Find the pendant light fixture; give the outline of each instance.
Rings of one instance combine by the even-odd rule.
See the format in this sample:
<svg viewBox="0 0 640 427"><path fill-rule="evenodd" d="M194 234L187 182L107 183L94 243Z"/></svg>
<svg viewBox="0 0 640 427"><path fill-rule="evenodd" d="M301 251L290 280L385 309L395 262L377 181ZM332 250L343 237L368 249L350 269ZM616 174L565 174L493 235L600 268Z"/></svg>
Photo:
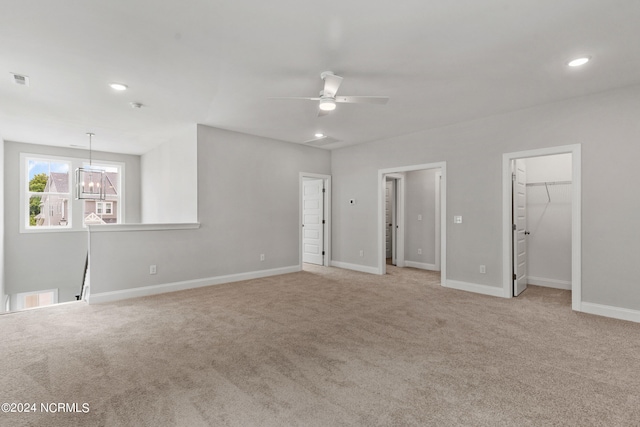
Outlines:
<svg viewBox="0 0 640 427"><path fill-rule="evenodd" d="M94 169L92 166L92 137L96 134L90 133L86 133L89 137L89 168L81 167L76 169L76 199L102 200L106 200L105 183L105 178L108 179L106 176L105 171L100 169Z"/></svg>

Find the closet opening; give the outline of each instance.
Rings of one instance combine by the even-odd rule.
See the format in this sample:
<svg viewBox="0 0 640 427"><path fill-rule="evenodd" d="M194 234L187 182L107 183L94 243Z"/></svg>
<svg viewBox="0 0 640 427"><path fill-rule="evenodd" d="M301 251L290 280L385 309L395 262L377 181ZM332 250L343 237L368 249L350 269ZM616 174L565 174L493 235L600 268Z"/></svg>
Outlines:
<svg viewBox="0 0 640 427"><path fill-rule="evenodd" d="M566 298L574 310L579 310L581 288L580 265L581 261L580 244L580 145L505 154L503 158L504 185L503 190L504 212L503 216L504 228L503 252L504 256L504 291L506 297L516 297L524 293L530 287L535 287L537 293L552 292L561 299Z"/></svg>

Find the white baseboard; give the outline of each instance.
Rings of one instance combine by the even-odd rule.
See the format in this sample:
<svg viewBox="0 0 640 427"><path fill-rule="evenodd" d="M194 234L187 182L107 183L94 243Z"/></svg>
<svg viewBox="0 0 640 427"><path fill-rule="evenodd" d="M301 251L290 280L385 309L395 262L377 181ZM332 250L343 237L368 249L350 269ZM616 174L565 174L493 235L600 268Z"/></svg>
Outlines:
<svg viewBox="0 0 640 427"><path fill-rule="evenodd" d="M330 264L333 267L347 269L366 273L373 274L379 274L379 271L377 267L364 266L362 265L348 263L337 261L332 260Z"/></svg>
<svg viewBox="0 0 640 427"><path fill-rule="evenodd" d="M586 302L581 302L581 310L582 312L596 315L618 319L640 323L640 311L629 309Z"/></svg>
<svg viewBox="0 0 640 427"><path fill-rule="evenodd" d="M570 281L566 281L553 279L544 278L528 276L527 281L528 284L533 285L552 288L566 290L572 290L572 284Z"/></svg>
<svg viewBox="0 0 640 427"><path fill-rule="evenodd" d="M447 280L443 285L443 287L466 291L481 294L498 297L504 297L504 291L502 287L495 287L484 285L453 280Z"/></svg>
<svg viewBox="0 0 640 427"><path fill-rule="evenodd" d="M202 287L267 277L271 276L291 273L300 271L300 265L264 270L236 274L198 279L155 285L128 289L94 294L89 295L89 304L110 302L119 300L165 293Z"/></svg>
<svg viewBox="0 0 640 427"><path fill-rule="evenodd" d="M405 261L405 266L408 267L432 271L439 271L436 266L435 264L431 264L418 262L410 261Z"/></svg>

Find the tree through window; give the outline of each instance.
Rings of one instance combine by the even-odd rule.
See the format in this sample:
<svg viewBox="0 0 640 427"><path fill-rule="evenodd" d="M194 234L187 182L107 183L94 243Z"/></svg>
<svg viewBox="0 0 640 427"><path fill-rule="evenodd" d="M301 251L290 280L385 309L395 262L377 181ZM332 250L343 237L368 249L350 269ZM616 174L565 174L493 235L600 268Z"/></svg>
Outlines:
<svg viewBox="0 0 640 427"><path fill-rule="evenodd" d="M29 228L40 227L67 227L69 223L70 191L70 163L66 161L29 158L27 162L28 178L28 211L28 218L25 219Z"/></svg>

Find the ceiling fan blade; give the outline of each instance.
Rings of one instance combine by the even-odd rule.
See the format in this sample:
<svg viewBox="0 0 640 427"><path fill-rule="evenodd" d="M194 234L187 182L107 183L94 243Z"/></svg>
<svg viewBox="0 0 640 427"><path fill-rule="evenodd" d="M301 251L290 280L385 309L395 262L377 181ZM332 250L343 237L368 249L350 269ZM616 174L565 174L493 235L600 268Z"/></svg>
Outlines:
<svg viewBox="0 0 640 427"><path fill-rule="evenodd" d="M327 115L332 111L321 110L323 109L318 108L318 117L322 117Z"/></svg>
<svg viewBox="0 0 640 427"><path fill-rule="evenodd" d="M338 103L351 103L372 104L385 104L389 101L389 97L383 96L337 96L334 100Z"/></svg>
<svg viewBox="0 0 640 427"><path fill-rule="evenodd" d="M323 136L323 137L311 139L312 140L305 141L302 143L315 146L322 146L338 142L341 142L338 139L326 136Z"/></svg>
<svg viewBox="0 0 640 427"><path fill-rule="evenodd" d="M267 99L272 100L305 100L318 101L321 99L318 97L270 97Z"/></svg>
<svg viewBox="0 0 640 427"><path fill-rule="evenodd" d="M324 94L330 96L335 96L342 82L343 78L332 73L334 72L327 71L322 73L321 76L324 81Z"/></svg>

